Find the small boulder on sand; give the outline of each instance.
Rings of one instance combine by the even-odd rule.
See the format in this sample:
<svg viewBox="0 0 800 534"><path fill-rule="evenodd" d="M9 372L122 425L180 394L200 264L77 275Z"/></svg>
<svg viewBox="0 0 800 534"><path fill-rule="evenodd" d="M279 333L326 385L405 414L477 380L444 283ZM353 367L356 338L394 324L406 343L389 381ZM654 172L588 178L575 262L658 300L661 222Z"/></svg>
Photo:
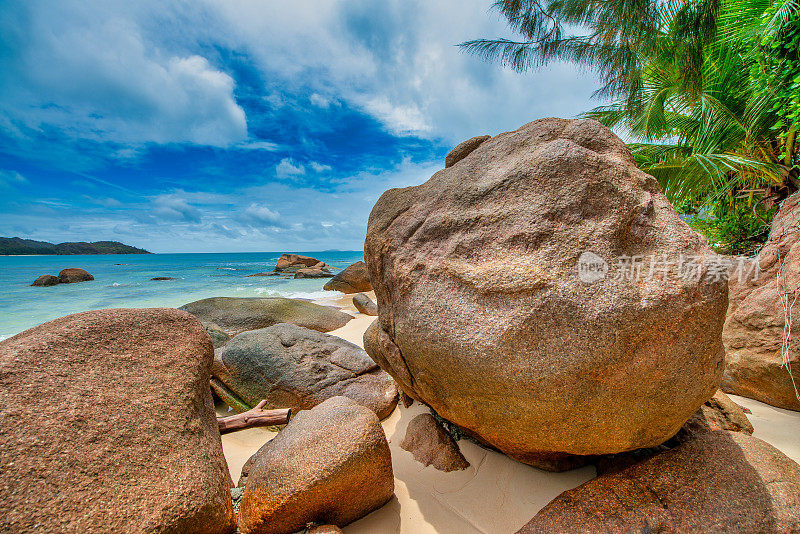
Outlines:
<svg viewBox="0 0 800 534"><path fill-rule="evenodd" d="M290 324L278 324L270 327L241 333L230 340L216 353L213 374L219 381L212 381L212 386L222 399L240 399L232 407L244 405L252 407L262 400L267 400L266 408L292 408L292 413L311 408L332 397L345 396L371 409L381 420L391 414L398 400L398 392L392 378L372 361L362 348L341 338Z"/></svg>
<svg viewBox="0 0 800 534"><path fill-rule="evenodd" d="M81 282L94 280L94 276L83 269L79 268L68 268L63 270L59 274L59 283L65 284Z"/></svg>
<svg viewBox="0 0 800 534"><path fill-rule="evenodd" d="M674 533L723 532L776 534L800 531L800 466L771 445L745 434L722 431L714 431L617 473L602 475L574 489L564 492L542 509L518 534L586 533L605 532L653 532Z"/></svg>
<svg viewBox="0 0 800 534"><path fill-rule="evenodd" d="M249 466L239 513L239 526L242 534L290 534L301 530L310 522L344 526L379 508L391 499L394 491L394 482L390 450L382 427L372 411L344 397L334 397L312 409L299 412L278 435L258 450Z"/></svg>
<svg viewBox="0 0 800 534"><path fill-rule="evenodd" d="M0 342L0 476L0 532L142 533L167 532L189 532L230 533L235 527L227 469L208 383L213 354L212 344L198 321L187 313L172 309L114 309L80 313L50 321Z"/></svg>
<svg viewBox="0 0 800 534"><path fill-rule="evenodd" d="M365 263L362 260L349 266L342 271L338 273L329 281L324 285L323 290L338 291L348 294L371 291L372 287Z"/></svg>
<svg viewBox="0 0 800 534"><path fill-rule="evenodd" d="M353 303L356 309L361 313L367 315L374 316L378 316L378 311L377 304L364 293L357 293L353 298Z"/></svg>
<svg viewBox="0 0 800 534"><path fill-rule="evenodd" d="M56 285L60 283L59 277L52 275L40 275L30 286L39 287L45 287L52 286Z"/></svg>
<svg viewBox="0 0 800 534"><path fill-rule="evenodd" d="M340 328L353 318L352 316L333 308L312 303L307 301L277 297L258 297L248 298L226 297L213 297L189 303L180 308L194 315L204 322L215 323L231 336L245 331L268 327L280 323L290 323L322 332L326 332Z"/></svg>
<svg viewBox="0 0 800 534"><path fill-rule="evenodd" d="M416 460L426 466L432 466L440 471L449 472L468 468L470 464L461 453L457 443L442 425L428 412L417 416L409 422L401 447L405 450L411 452Z"/></svg>

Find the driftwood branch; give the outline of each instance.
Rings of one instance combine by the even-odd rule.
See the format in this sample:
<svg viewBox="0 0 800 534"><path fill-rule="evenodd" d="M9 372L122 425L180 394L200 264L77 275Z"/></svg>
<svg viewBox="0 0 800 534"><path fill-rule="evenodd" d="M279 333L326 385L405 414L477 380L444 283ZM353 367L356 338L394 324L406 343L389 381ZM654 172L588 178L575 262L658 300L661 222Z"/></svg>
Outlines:
<svg viewBox="0 0 800 534"><path fill-rule="evenodd" d="M224 434L252 427L279 425L288 423L291 415L291 409L281 409L265 410L263 408L267 400L262 400L256 407L242 413L222 418L218 418L218 422L220 434Z"/></svg>

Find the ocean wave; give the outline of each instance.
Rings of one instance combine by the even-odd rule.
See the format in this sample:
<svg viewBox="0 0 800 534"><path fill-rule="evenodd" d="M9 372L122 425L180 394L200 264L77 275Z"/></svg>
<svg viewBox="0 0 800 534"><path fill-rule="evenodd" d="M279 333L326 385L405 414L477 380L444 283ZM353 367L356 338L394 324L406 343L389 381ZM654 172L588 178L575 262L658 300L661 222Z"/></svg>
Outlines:
<svg viewBox="0 0 800 534"><path fill-rule="evenodd" d="M318 301L322 300L327 301L334 301L345 295L337 291L317 290L319 291L306 291L278 290L274 288L254 288L253 291L261 296L270 297L280 297Z"/></svg>

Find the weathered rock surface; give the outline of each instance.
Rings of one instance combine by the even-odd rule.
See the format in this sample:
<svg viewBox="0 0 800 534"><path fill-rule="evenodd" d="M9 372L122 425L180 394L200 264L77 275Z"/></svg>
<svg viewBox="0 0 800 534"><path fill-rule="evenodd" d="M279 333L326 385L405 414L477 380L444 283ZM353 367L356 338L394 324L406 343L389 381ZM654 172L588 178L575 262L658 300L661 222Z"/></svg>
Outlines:
<svg viewBox="0 0 800 534"><path fill-rule="evenodd" d="M713 255L705 240L678 217L653 178L638 169L626 145L603 125L591 120L543 119L485 141L467 159L437 173L423 185L386 191L370 213L364 255L379 306L379 327L365 333L366 351L413 397L430 405L437 413L514 458L535 465L544 458L548 463L567 454L605 454L658 445L671 437L718 387L724 361L720 335L727 303L726 281L714 278L705 260ZM677 264L680 255L696 258L699 277L680 277L676 264L665 276L627 276L636 272L615 261L621 257L665 258ZM609 266L606 277L583 281L577 267L587 250Z"/></svg>
<svg viewBox="0 0 800 534"><path fill-rule="evenodd" d="M56 285L60 283L59 278L55 276L51 275L40 275L30 286L39 287L46 287Z"/></svg>
<svg viewBox="0 0 800 534"><path fill-rule="evenodd" d="M296 271L293 277L297 279L308 278L329 278L334 277L332 273L326 269L316 268L301 268Z"/></svg>
<svg viewBox="0 0 800 534"><path fill-rule="evenodd" d="M588 459L587 463L594 463L598 475L619 471L653 456L688 442L706 433L714 431L727 431L740 432L751 435L754 429L742 408L737 405L719 389L713 397L704 403L680 429L677 434L659 446L631 451L613 455L609 455L594 459Z"/></svg>
<svg viewBox="0 0 800 534"><path fill-rule="evenodd" d="M357 293L353 298L353 303L356 309L361 313L367 315L374 316L378 316L378 311L377 304L364 293Z"/></svg>
<svg viewBox="0 0 800 534"><path fill-rule="evenodd" d="M94 276L83 269L79 268L68 268L62 270L59 274L59 283L63 284L90 281L94 280Z"/></svg>
<svg viewBox="0 0 800 534"><path fill-rule="evenodd" d="M231 336L245 331L268 327L280 323L290 323L322 332L326 332L340 328L354 317L350 315L332 308L301 300L277 297L257 298L213 297L186 304L180 308L194 315L204 322L215 323Z"/></svg>
<svg viewBox="0 0 800 534"><path fill-rule="evenodd" d="M204 321L203 325L207 333L211 339L215 349L220 347L227 343L231 338L218 324L205 322Z"/></svg>
<svg viewBox="0 0 800 534"><path fill-rule="evenodd" d="M544 507L518 534L553 533L640 532L677 533L709 532L730 533L775 533L800 532L800 466L769 444L742 433L710 432L690 442L615 474L603 475L563 494Z"/></svg>
<svg viewBox="0 0 800 534"><path fill-rule="evenodd" d="M483 143L491 138L488 134L481 136L477 136L464 141L451 150L446 157L445 164L447 168L451 167L463 159L471 153Z"/></svg>
<svg viewBox="0 0 800 534"><path fill-rule="evenodd" d="M768 241L757 258L738 265L729 278L730 303L723 332L723 341L726 351L726 366L722 381L723 389L727 392L751 398L785 409L800 410L800 400L797 392L800 388L800 357L794 342L788 354L792 372L782 365L782 341L786 322L784 306L792 304L794 293L800 289L800 195L796 193L784 201L774 219ZM792 339L800 335L800 321L794 321L791 330Z"/></svg>
<svg viewBox="0 0 800 534"><path fill-rule="evenodd" d="M345 396L371 409L382 419L391 414L398 400L398 392L392 378L372 361L363 349L340 338L290 324L278 324L267 328L241 333L229 341L217 354L213 373L229 391L250 407L265 399L269 408L292 408L292 413L312 408L330 397Z"/></svg>
<svg viewBox="0 0 800 534"><path fill-rule="evenodd" d="M0 342L0 498L0 532L148 533L189 532L226 533L235 528L229 489L229 479L208 384L213 348L200 323L189 314L174 309L116 309L80 313L51 321Z"/></svg>
<svg viewBox="0 0 800 534"><path fill-rule="evenodd" d="M417 461L427 466L431 465L441 471L449 472L468 468L470 464L463 456L457 444L452 437L430 413L424 413L417 416L409 422L404 439L401 443L402 448L412 453Z"/></svg>
<svg viewBox="0 0 800 534"><path fill-rule="evenodd" d="M307 530L306 534L342 534L343 531L335 525L319 525L311 528Z"/></svg>
<svg viewBox="0 0 800 534"><path fill-rule="evenodd" d="M344 526L382 506L393 496L394 484L390 451L383 429L374 413L347 398L337 397L324 402L313 409L299 412L278 435L259 449L250 465L239 513L239 527L244 534L289 534L302 529L310 522L334 524Z"/></svg>
<svg viewBox="0 0 800 534"><path fill-rule="evenodd" d="M372 287L365 263L362 260L349 266L339 273L338 273L329 281L323 286L323 290L339 291L347 294L371 291Z"/></svg>
<svg viewBox="0 0 800 534"><path fill-rule="evenodd" d="M294 254L282 254L278 261L274 270L276 272L288 272L297 270L303 268L328 269L328 265L321 261L311 257Z"/></svg>

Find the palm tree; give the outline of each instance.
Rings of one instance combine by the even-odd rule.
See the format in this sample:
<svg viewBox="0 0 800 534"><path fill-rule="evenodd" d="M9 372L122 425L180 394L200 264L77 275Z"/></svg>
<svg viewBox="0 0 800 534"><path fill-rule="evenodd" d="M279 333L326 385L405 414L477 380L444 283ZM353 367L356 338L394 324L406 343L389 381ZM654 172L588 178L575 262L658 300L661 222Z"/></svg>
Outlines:
<svg viewBox="0 0 800 534"><path fill-rule="evenodd" d="M630 145L640 167L658 178L665 193L677 207L697 211L698 205L717 219L736 217L747 222L747 232L764 232L772 204L800 187L796 142L800 102L800 85L793 81L800 71L795 42L800 43L800 0L551 0L546 4L528 0L500 0L495 5L524 40L478 40L461 44L465 49L522 71L556 60L568 60L597 71L603 84L596 93L612 101L583 115L625 131L639 142ZM579 28L583 33L564 35L567 27ZM742 213L742 200L747 204L748 214Z"/></svg>

